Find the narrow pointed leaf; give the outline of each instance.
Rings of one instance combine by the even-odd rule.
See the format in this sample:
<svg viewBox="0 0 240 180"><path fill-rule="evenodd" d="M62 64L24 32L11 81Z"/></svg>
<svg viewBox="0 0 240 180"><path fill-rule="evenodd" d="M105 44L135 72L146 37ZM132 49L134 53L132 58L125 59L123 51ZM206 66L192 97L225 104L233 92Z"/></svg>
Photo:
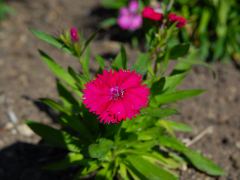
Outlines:
<svg viewBox="0 0 240 180"><path fill-rule="evenodd" d="M173 130L175 131L190 132L192 131L192 128L189 126L185 124L173 121L165 120L161 120L157 122L156 125L159 126L167 126Z"/></svg>
<svg viewBox="0 0 240 180"><path fill-rule="evenodd" d="M159 165L152 163L145 159L139 156L133 155L129 155L126 159L130 164L132 168L133 168L137 171L146 179L157 180L161 179L166 180L173 180L177 179L177 177L169 172L161 168Z"/></svg>
<svg viewBox="0 0 240 180"><path fill-rule="evenodd" d="M33 29L30 29L30 30L36 37L45 42L53 46L53 47L57 47L56 48L64 50L65 52L71 54L72 52L64 46L64 44L57 38L51 35L41 31Z"/></svg>
<svg viewBox="0 0 240 180"><path fill-rule="evenodd" d="M43 138L45 140L52 145L63 148L70 150L68 151L76 152L80 152L80 149L81 145L77 139L66 132L62 130L58 130L51 127L37 122L31 121L27 121L27 125L37 134Z"/></svg>
<svg viewBox="0 0 240 180"><path fill-rule="evenodd" d="M146 108L144 109L140 112L144 115L147 115L151 117L161 118L173 115L177 113L178 112L174 109L166 108Z"/></svg>
<svg viewBox="0 0 240 180"><path fill-rule="evenodd" d="M156 101L158 104L162 104L171 103L181 100L193 97L193 96L197 96L203 93L205 91L203 90L181 90L183 91L178 91L170 93L168 93L156 96Z"/></svg>
<svg viewBox="0 0 240 180"><path fill-rule="evenodd" d="M74 111L74 110L78 110L79 112L80 106L79 108L79 104L78 102L72 94L67 88L67 87L63 85L60 81L57 81L57 88L59 96L60 96L62 101L63 101L64 106L70 108Z"/></svg>
<svg viewBox="0 0 240 180"><path fill-rule="evenodd" d="M99 67L102 71L104 69L105 65L105 59L104 58L100 56L96 56L95 58L99 65Z"/></svg>
<svg viewBox="0 0 240 180"><path fill-rule="evenodd" d="M109 18L105 20L100 23L100 27L103 28L110 28L112 26L117 24L117 19L115 18Z"/></svg>
<svg viewBox="0 0 240 180"><path fill-rule="evenodd" d="M88 48L90 44L96 36L98 34L99 30L98 30L95 32L85 41L82 52L81 51L81 55L85 53L85 52Z"/></svg>
<svg viewBox="0 0 240 180"><path fill-rule="evenodd" d="M63 106L51 99L46 98L42 98L41 100L40 98L40 101L54 110L61 113L61 112L63 113L70 114L70 111L66 108L63 107Z"/></svg>
<svg viewBox="0 0 240 180"><path fill-rule="evenodd" d="M83 56L82 57L80 61L81 61L82 69L84 75L89 81L90 77L89 65L90 61L90 49L87 49Z"/></svg>
<svg viewBox="0 0 240 180"><path fill-rule="evenodd" d="M220 167L215 164L210 160L199 153L192 150L187 147L181 142L175 138L174 137L166 136L161 136L160 138L159 136L159 141L160 145L170 148L179 152L183 154L192 164L195 167L199 170L204 172L210 175L217 176L223 175L224 173L224 171Z"/></svg>
<svg viewBox="0 0 240 180"><path fill-rule="evenodd" d="M195 167L201 171L205 172L210 175L215 176L220 176L225 174L222 168L221 168L217 165L207 158L201 155L200 153L192 151L193 150L189 150L184 153L185 155L191 162Z"/></svg>
<svg viewBox="0 0 240 180"><path fill-rule="evenodd" d="M120 52L115 59L112 64L112 68L115 69L127 69L127 57L125 48L122 46L121 45L121 49Z"/></svg>
<svg viewBox="0 0 240 180"><path fill-rule="evenodd" d="M41 56L43 61L53 73L55 75L60 79L63 80L70 85L70 86L75 87L75 82L74 80L65 69L55 62L52 58L42 51L40 50L39 52Z"/></svg>

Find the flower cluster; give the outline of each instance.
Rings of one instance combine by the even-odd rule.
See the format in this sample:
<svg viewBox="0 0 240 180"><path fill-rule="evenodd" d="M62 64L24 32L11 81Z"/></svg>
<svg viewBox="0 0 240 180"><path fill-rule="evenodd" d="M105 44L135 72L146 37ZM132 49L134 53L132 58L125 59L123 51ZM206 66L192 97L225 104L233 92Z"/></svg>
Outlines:
<svg viewBox="0 0 240 180"><path fill-rule="evenodd" d="M83 102L90 112L92 112L99 116L101 122L109 124L115 124L127 119L131 119L136 116L140 112L141 108L146 107L148 103L149 93L149 89L146 85L142 84L142 76L133 71L124 70L114 71L113 70L109 71L104 70L102 74L98 75L97 78L87 83L84 90Z"/></svg>
<svg viewBox="0 0 240 180"><path fill-rule="evenodd" d="M143 18L144 18L154 21L159 21L159 22L163 21L164 17L164 15L161 10L160 8L156 9L155 9L151 7L148 6L143 9L142 14ZM179 28L181 28L185 26L187 22L187 21L184 17L176 15L175 13L169 13L168 16L167 21L171 23L176 23L176 26Z"/></svg>
<svg viewBox="0 0 240 180"><path fill-rule="evenodd" d="M119 14L117 22L120 27L125 30L129 30L134 31L142 27L143 21L143 19L149 19L147 20L163 23L163 22L165 15L162 10L160 6L156 8L155 8L148 6L144 7L140 14L139 9L139 5L137 1L135 0L131 0L128 6L129 7L125 7L121 8ZM176 27L181 28L185 26L187 22L187 21L184 17L180 16L178 16L174 13L169 13L168 15L167 22L174 23L176 23Z"/></svg>

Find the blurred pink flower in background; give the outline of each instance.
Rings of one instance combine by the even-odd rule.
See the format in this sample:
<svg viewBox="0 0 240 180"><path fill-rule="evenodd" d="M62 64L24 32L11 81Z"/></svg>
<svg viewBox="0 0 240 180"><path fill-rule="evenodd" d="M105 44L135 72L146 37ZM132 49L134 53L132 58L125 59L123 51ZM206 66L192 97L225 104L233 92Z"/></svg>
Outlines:
<svg viewBox="0 0 240 180"><path fill-rule="evenodd" d="M121 8L119 14L117 22L120 27L125 30L129 30L134 31L138 29L142 26L142 18L140 13L139 12L139 5L137 1L135 0L131 0L128 6L129 7L125 7Z"/></svg>

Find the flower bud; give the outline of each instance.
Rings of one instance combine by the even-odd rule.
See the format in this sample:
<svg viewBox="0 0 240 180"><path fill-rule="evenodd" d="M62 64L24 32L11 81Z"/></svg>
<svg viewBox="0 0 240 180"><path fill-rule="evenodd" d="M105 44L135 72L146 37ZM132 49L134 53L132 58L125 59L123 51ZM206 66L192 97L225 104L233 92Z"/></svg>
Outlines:
<svg viewBox="0 0 240 180"><path fill-rule="evenodd" d="M78 42L79 40L79 38L78 31L76 27L72 27L70 30L70 34L72 42Z"/></svg>
<svg viewBox="0 0 240 180"><path fill-rule="evenodd" d="M168 20L173 23L178 23L175 25L179 28L181 28L185 26L187 22L187 21L184 17L180 16L178 16L174 13L170 13L168 16Z"/></svg>

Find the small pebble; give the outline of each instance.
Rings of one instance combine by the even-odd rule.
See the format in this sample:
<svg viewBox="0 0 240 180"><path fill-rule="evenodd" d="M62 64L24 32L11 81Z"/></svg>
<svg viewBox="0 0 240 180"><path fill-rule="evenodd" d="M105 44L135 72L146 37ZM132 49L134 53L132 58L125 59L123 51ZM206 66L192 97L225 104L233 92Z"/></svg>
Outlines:
<svg viewBox="0 0 240 180"><path fill-rule="evenodd" d="M239 150L240 148L240 141L236 142L236 146Z"/></svg>
<svg viewBox="0 0 240 180"><path fill-rule="evenodd" d="M22 124L17 127L17 128L20 134L24 135L25 136L29 137L33 135L33 131L25 124Z"/></svg>
<svg viewBox="0 0 240 180"><path fill-rule="evenodd" d="M13 135L16 135L17 133L16 129L12 129L11 132Z"/></svg>
<svg viewBox="0 0 240 180"><path fill-rule="evenodd" d="M12 123L9 122L5 124L7 125L4 126L4 129L9 130L10 130L15 127L14 126Z"/></svg>
<svg viewBox="0 0 240 180"><path fill-rule="evenodd" d="M5 100L6 98L3 92L0 90L0 105L5 103Z"/></svg>

